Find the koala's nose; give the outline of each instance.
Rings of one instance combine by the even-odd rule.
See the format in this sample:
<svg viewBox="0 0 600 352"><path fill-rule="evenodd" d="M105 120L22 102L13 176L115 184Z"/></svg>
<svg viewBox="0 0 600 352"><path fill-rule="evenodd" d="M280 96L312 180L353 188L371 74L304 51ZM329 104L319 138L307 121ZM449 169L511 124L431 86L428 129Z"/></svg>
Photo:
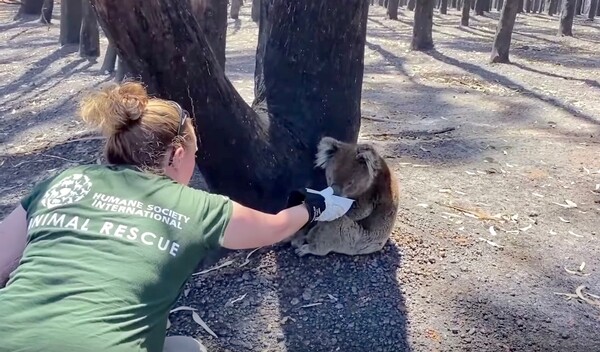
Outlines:
<svg viewBox="0 0 600 352"><path fill-rule="evenodd" d="M341 192L341 187L336 184L332 184L330 187L333 189L334 193L334 195L335 195L339 196Z"/></svg>

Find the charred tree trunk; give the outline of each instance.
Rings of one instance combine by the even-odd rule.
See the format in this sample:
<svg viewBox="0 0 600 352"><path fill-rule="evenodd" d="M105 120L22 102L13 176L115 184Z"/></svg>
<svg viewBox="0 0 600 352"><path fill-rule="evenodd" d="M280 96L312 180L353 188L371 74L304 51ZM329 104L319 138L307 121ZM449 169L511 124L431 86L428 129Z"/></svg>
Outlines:
<svg viewBox="0 0 600 352"><path fill-rule="evenodd" d="M128 65L121 57L117 55L118 60L117 69L114 79L116 82L120 82L124 80L126 77L130 77L134 76L131 71L131 70ZM155 87L151 87L151 91L156 91Z"/></svg>
<svg viewBox="0 0 600 352"><path fill-rule="evenodd" d="M116 48L109 42L101 69L102 72L106 74L110 74L114 72L117 56Z"/></svg>
<svg viewBox="0 0 600 352"><path fill-rule="evenodd" d="M434 0L417 0L414 17L413 35L411 45L411 49L420 51L429 50L434 47L432 36Z"/></svg>
<svg viewBox="0 0 600 352"><path fill-rule="evenodd" d="M581 15L581 10L583 2L582 0L576 0L575 7L575 15Z"/></svg>
<svg viewBox="0 0 600 352"><path fill-rule="evenodd" d="M90 0L82 0L82 21L80 33L80 40L79 53L81 57L96 58L100 56L100 49L99 30L95 12L91 6Z"/></svg>
<svg viewBox="0 0 600 352"><path fill-rule="evenodd" d="M408 0L407 9L411 11L414 11L415 7L416 0Z"/></svg>
<svg viewBox="0 0 600 352"><path fill-rule="evenodd" d="M447 14L448 2L448 0L441 0L440 7L440 14Z"/></svg>
<svg viewBox="0 0 600 352"><path fill-rule="evenodd" d="M562 0L562 7L560 15L560 19L559 26L558 35L565 36L573 36L572 31L575 10L576 0Z"/></svg>
<svg viewBox="0 0 600 352"><path fill-rule="evenodd" d="M519 0L505 0L505 3L503 7L497 27L491 55L490 62L495 63L509 63L509 50L514 26L518 10Z"/></svg>
<svg viewBox="0 0 600 352"><path fill-rule="evenodd" d="M190 4L176 0L129 0L125 8L120 0L93 0L100 20L108 30L107 36L123 55L124 61L138 72L145 83L155 88L158 96L180 102L195 118L199 148L197 163L212 191L227 195L241 203L263 211L274 212L283 209L289 190L299 187L324 188L325 182L323 172L314 168L314 156L319 139L326 135L346 141L357 141L360 124L360 110L368 4L367 0L344 1L344 11L318 0L297 1L293 0L262 1L255 78L256 99L253 104L258 113L245 103L226 77L201 28L186 8Z"/></svg>
<svg viewBox="0 0 600 352"><path fill-rule="evenodd" d="M49 24L51 23L53 10L54 2L54 0L44 0L39 21L40 23Z"/></svg>
<svg viewBox="0 0 600 352"><path fill-rule="evenodd" d="M500 12L502 10L504 3L504 1L502 0L498 0L496 8L496 10Z"/></svg>
<svg viewBox="0 0 600 352"><path fill-rule="evenodd" d="M255 22L259 22L260 16L260 12L261 0L252 0L251 15L252 21ZM371 1L371 4L373 4L373 1Z"/></svg>
<svg viewBox="0 0 600 352"><path fill-rule="evenodd" d="M591 0L590 4L590 8L588 14L588 20L593 21L597 12L598 2L598 0Z"/></svg>
<svg viewBox="0 0 600 352"><path fill-rule="evenodd" d="M378 0L378 4L379 6L383 6L384 4L384 0Z"/></svg>
<svg viewBox="0 0 600 352"><path fill-rule="evenodd" d="M485 1L486 0L475 0L475 14L479 16L483 16L484 15Z"/></svg>
<svg viewBox="0 0 600 352"><path fill-rule="evenodd" d="M550 0L550 2L548 8L548 15L551 16L552 16L557 13L558 1L559 0Z"/></svg>
<svg viewBox="0 0 600 352"><path fill-rule="evenodd" d="M523 12L524 0L519 0L518 10L517 11L518 13L522 13Z"/></svg>
<svg viewBox="0 0 600 352"><path fill-rule="evenodd" d="M235 19L237 20L239 17L239 13L243 3L243 0L231 0L230 17L230 18Z"/></svg>
<svg viewBox="0 0 600 352"><path fill-rule="evenodd" d="M525 11L526 13L530 13L531 11L532 5L532 1L530 0L526 0L524 1Z"/></svg>
<svg viewBox="0 0 600 352"><path fill-rule="evenodd" d="M469 26L469 22L471 6L471 0L463 0L462 8L461 21L461 25L467 27Z"/></svg>
<svg viewBox="0 0 600 352"><path fill-rule="evenodd" d="M398 14L399 0L389 0L387 10L387 15L389 19L396 20L398 19Z"/></svg>
<svg viewBox="0 0 600 352"><path fill-rule="evenodd" d="M78 44L80 40L80 33L82 21L82 0L62 0L61 3L60 35L60 45L73 44Z"/></svg>
<svg viewBox="0 0 600 352"><path fill-rule="evenodd" d="M19 9L14 17L14 21L18 19L25 15L40 15L42 8L44 0L21 0Z"/></svg>
<svg viewBox="0 0 600 352"><path fill-rule="evenodd" d="M215 54L218 62L224 69L226 60L225 56L227 23L227 1L221 0L190 0L192 12L200 25L209 43L210 47Z"/></svg>

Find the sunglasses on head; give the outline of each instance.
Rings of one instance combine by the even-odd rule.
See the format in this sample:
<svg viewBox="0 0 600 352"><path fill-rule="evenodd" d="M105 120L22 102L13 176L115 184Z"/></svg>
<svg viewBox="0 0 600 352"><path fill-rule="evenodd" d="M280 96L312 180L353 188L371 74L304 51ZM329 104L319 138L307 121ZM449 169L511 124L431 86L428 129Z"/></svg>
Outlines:
<svg viewBox="0 0 600 352"><path fill-rule="evenodd" d="M168 102L175 107L178 111L180 116L180 120L177 131L176 137L181 135L185 122L190 116L187 110L183 109L179 104L173 101ZM173 163L173 161L175 149L173 149L170 156L169 161L169 162L170 167Z"/></svg>

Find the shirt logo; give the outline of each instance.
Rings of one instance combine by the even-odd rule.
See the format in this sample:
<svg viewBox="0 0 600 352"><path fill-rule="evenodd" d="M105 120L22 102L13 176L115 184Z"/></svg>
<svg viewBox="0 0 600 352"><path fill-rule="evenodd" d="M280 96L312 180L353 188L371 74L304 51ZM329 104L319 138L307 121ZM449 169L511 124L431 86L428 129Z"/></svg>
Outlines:
<svg viewBox="0 0 600 352"><path fill-rule="evenodd" d="M40 203L46 208L51 209L56 207L70 204L81 201L91 190L92 184L88 176L81 174L73 174L73 175L66 177L56 184L47 190Z"/></svg>

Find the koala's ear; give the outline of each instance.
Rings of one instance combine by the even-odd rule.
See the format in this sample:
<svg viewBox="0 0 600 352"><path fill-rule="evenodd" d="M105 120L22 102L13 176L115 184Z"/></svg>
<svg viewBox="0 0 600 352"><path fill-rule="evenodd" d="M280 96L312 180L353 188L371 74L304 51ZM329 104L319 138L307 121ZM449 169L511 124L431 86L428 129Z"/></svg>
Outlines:
<svg viewBox="0 0 600 352"><path fill-rule="evenodd" d="M380 163L378 154L374 147L370 145L366 144L358 145L356 159L367 167L369 174L373 177L375 177L377 172L380 168Z"/></svg>
<svg viewBox="0 0 600 352"><path fill-rule="evenodd" d="M339 141L331 137L323 137L318 145L317 150L315 164L316 168L317 167L325 168L328 162L339 149L340 145Z"/></svg>

